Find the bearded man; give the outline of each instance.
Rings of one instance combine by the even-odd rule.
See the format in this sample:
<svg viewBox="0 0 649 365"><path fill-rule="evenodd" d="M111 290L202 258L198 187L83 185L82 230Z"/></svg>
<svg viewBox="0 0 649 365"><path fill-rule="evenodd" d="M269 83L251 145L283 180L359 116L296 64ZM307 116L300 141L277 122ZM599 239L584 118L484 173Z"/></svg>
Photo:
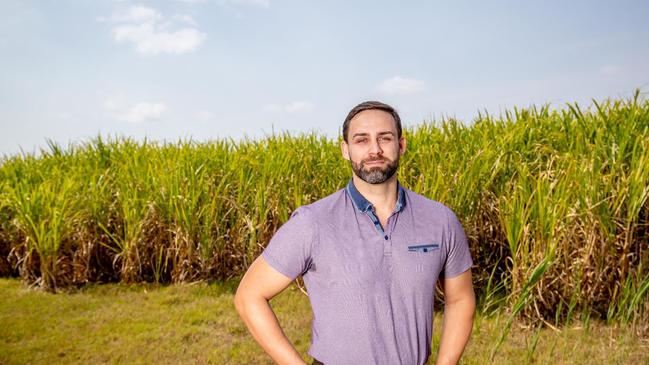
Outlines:
<svg viewBox="0 0 649 365"><path fill-rule="evenodd" d="M386 364L421 365L426 363L431 353L431 348L435 286L439 279L444 292L444 320L437 364L457 364L470 336L475 308L475 299L471 277L472 262L465 234L458 219L448 207L413 192L400 185L397 179L399 160L406 150L406 139L402 134L401 120L394 108L381 102L370 101L354 106L343 123L342 157L351 162L352 177L346 187L320 200L295 210L288 221L278 230L262 253L252 264L242 279L235 295L236 309L254 338L277 364L307 364L284 334L268 301L283 290L298 276L302 276L308 293L313 315L310 347L308 353L313 359L312 364Z"/></svg>

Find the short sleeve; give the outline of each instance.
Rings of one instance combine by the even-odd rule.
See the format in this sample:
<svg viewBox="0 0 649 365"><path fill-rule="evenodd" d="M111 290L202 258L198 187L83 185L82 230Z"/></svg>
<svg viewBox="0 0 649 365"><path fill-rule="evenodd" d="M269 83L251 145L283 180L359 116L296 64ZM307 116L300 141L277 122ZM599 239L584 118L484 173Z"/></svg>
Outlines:
<svg viewBox="0 0 649 365"><path fill-rule="evenodd" d="M265 260L275 269L291 279L294 279L308 270L310 266L315 236L314 230L315 226L309 221L307 211L303 206L294 211L288 221L279 228L262 253Z"/></svg>
<svg viewBox="0 0 649 365"><path fill-rule="evenodd" d="M461 224L455 214L449 210L448 213L448 234L446 235L447 253L446 263L442 272L444 278L451 278L464 272L470 268L473 264L466 236Z"/></svg>

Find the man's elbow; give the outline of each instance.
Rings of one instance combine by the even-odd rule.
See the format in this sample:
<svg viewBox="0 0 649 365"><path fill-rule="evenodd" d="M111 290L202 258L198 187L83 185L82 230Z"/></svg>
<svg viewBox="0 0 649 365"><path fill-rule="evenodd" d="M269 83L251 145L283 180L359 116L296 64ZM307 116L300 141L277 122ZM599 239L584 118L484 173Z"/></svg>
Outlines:
<svg viewBox="0 0 649 365"><path fill-rule="evenodd" d="M236 310L239 315L243 320L252 307L256 307L260 303L265 302L265 299L257 292L249 288L243 287L240 285L235 293L233 302Z"/></svg>
<svg viewBox="0 0 649 365"><path fill-rule="evenodd" d="M244 292L244 289L243 291L240 285L235 293L233 302L236 310L239 315L239 316L243 318L245 311L246 296Z"/></svg>

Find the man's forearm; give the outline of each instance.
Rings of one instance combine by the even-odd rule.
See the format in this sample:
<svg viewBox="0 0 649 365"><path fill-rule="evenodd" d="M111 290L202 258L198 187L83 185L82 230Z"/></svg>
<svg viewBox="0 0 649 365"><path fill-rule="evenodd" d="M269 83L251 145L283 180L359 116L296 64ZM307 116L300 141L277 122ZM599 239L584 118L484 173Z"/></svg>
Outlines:
<svg viewBox="0 0 649 365"><path fill-rule="evenodd" d="M472 330L475 308L475 300L465 300L452 303L447 303L444 310L443 325L441 340L436 365L457 364L468 341Z"/></svg>
<svg viewBox="0 0 649 365"><path fill-rule="evenodd" d="M284 365L290 365L297 364L302 365L306 364L297 351L290 342L282 330L277 319L268 302L262 298L239 298L235 301L237 311L252 335L255 339L277 364Z"/></svg>

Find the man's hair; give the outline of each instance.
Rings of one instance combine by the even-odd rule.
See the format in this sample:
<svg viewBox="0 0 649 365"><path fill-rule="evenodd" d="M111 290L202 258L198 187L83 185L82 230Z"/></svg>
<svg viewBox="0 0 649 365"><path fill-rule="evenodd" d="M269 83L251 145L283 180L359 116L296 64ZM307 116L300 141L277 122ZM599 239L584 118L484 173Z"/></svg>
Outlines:
<svg viewBox="0 0 649 365"><path fill-rule="evenodd" d="M342 129L343 137L344 141L348 143L348 133L350 121L358 114L363 111L368 110L381 110L391 114L395 122L398 136L396 137L400 138L402 134L401 120L396 110L391 106L381 102L377 101L365 101L355 106L349 113L344 121Z"/></svg>

